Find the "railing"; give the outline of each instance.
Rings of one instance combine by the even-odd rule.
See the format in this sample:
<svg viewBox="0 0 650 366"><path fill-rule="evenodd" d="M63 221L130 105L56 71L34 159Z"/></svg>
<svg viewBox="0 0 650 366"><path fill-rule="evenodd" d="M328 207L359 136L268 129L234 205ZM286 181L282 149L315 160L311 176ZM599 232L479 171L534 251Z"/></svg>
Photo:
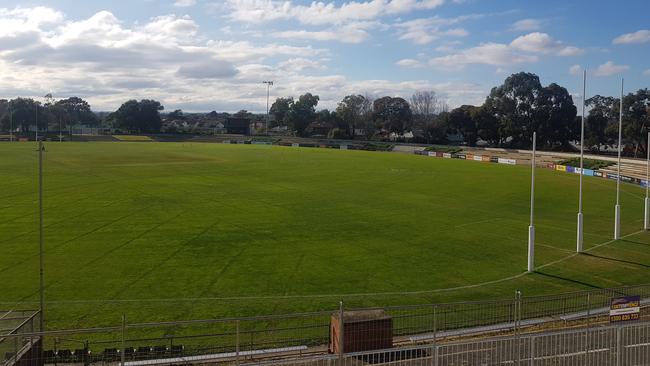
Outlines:
<svg viewBox="0 0 650 366"><path fill-rule="evenodd" d="M330 341L330 322L333 315L353 309L340 308L335 310L283 315L148 323L122 323L113 327L36 331L36 316L17 331L0 336L0 362L6 358L5 354L17 355L16 344L44 336L45 361L52 363L77 362L132 362L156 359L173 359L181 357L211 357L215 359L241 361L300 355L327 355ZM640 295L642 299L641 321L650 321L650 284L609 289L577 292L548 296L523 296L519 293L508 300L465 302L388 307L356 310L378 310L390 320L393 347L405 347L411 350L426 349L433 344L439 345L476 336L512 335L577 327L599 327L608 324L609 305L612 298L631 295ZM375 335L372 329L363 329L347 333L347 337L342 344L372 342ZM511 347L514 341L499 343L499 347ZM319 362L330 358L321 358Z"/></svg>

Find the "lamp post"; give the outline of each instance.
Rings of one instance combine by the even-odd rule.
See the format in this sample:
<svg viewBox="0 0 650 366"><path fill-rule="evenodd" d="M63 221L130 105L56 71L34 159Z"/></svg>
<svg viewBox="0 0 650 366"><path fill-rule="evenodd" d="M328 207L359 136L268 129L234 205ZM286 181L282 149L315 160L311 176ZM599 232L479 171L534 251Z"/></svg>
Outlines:
<svg viewBox="0 0 650 366"><path fill-rule="evenodd" d="M38 191L39 213L39 292L40 314L39 327L41 332L44 331L44 243L43 220L43 145L42 141L37 141L38 145Z"/></svg>
<svg viewBox="0 0 650 366"><path fill-rule="evenodd" d="M269 104L270 90L270 86L272 86L274 82L272 81L263 81L263 83L267 85L267 93L266 110L266 114L267 114L266 118L266 122L265 126L266 134L268 134L269 114Z"/></svg>
<svg viewBox="0 0 650 366"><path fill-rule="evenodd" d="M13 142L13 111L11 101L10 101L8 105L9 105L10 119L10 142Z"/></svg>
<svg viewBox="0 0 650 366"><path fill-rule="evenodd" d="M582 197L583 189L583 184L584 166L583 162L584 158L584 140L585 118L585 109L586 87L586 68L583 72L583 85L582 106L581 129L580 152L580 166L579 189L579 205L577 217L577 238L576 249L577 253L581 253L583 250L583 215L582 211L583 203Z"/></svg>
<svg viewBox="0 0 650 366"><path fill-rule="evenodd" d="M624 80L621 78L621 94L619 112L619 120L618 143L617 174L616 201L615 210L615 218L614 239L616 240L620 239L620 186L621 164L621 154L622 132L623 101Z"/></svg>

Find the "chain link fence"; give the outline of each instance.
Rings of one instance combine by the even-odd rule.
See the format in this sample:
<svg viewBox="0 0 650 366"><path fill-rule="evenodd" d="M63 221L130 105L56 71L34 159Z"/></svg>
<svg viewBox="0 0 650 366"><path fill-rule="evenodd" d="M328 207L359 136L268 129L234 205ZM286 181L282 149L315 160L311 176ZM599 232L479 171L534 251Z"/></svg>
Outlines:
<svg viewBox="0 0 650 366"><path fill-rule="evenodd" d="M609 289L578 292L549 296L523 296L520 292L508 300L465 302L358 309L346 309L342 302L336 310L280 315L151 323L128 323L125 318L121 324L110 327L37 332L39 312L12 313L0 311L0 329L0 366L12 366L18 363L21 347L36 344L42 339L44 362L50 364L68 363L99 364L123 362L132 366L155 364L220 362L247 363L271 359L289 360L296 357L305 362L326 363L359 360L369 363L393 362L393 356L400 362L436 362L440 365L492 364L490 360L529 360L534 357L537 365L545 365L544 357L554 357L561 352L565 360L572 360L571 352L582 352L587 348L592 358L607 357L618 344L611 345L612 337L619 337L628 351L619 350L616 357L647 351L650 340L647 327L633 325L610 328L608 315L611 299L636 294L641 297L639 325L650 320L650 284ZM376 349L391 349L388 356ZM580 329L553 333L558 329Z"/></svg>

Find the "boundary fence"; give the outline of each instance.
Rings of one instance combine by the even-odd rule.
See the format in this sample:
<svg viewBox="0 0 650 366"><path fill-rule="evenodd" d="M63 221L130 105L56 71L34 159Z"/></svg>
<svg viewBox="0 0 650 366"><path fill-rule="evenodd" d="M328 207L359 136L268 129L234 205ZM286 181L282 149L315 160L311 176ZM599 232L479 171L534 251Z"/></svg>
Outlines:
<svg viewBox="0 0 650 366"><path fill-rule="evenodd" d="M151 364L152 359L171 364L173 360L183 359L182 363L217 361L241 363L278 358L299 358L305 362L310 357L320 357L318 362L329 362L333 352L340 353L337 357L356 357L362 355L352 351L386 343L386 332L372 326L348 327L347 320L348 314L381 314L390 328L388 344L396 352L410 352L415 356L435 345L439 356L454 359L452 355L472 352L480 354L478 350L497 349L498 359L505 359L503 349L510 349L517 343L522 355L545 343L532 334L563 329L579 328L595 340L584 342L596 344L600 333L606 338L612 334L601 332L609 328L609 309L612 298L639 295L641 299L639 323L650 321L650 284L543 296L524 296L518 292L512 299L356 309L346 309L341 302L338 309L305 313L250 317L147 323L127 323L126 318L120 325L98 328L49 330L40 333L34 328L38 313L29 319L31 326L20 327L9 333L0 336L0 366L14 365L16 352L6 348L17 343L27 344L43 337L45 363L82 363L86 364L116 362ZM650 344L649 332L645 329L637 337L624 332L625 337ZM332 332L332 324L337 317L346 319L339 333ZM502 337L485 344L472 338ZM564 347L572 350L587 346L581 343ZM385 357L373 351L362 353L370 357ZM459 345L456 351L449 347L454 344ZM439 365L465 364L444 362ZM334 343L345 346L332 349Z"/></svg>

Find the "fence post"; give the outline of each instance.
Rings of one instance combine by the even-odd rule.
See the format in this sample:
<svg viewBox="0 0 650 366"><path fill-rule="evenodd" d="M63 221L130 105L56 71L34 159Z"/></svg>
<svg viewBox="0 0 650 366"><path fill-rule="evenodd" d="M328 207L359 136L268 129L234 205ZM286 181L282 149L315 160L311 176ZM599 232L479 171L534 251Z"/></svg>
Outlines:
<svg viewBox="0 0 650 366"><path fill-rule="evenodd" d="M516 347L515 345L516 358L512 360L516 360L516 365L520 365L521 359L521 342L519 332L519 320L521 317L521 294L520 290L516 290L515 294L514 311L514 326L515 336L514 340Z"/></svg>
<svg viewBox="0 0 650 366"><path fill-rule="evenodd" d="M621 326L617 326L616 331L616 366L622 366L622 347Z"/></svg>
<svg viewBox="0 0 650 366"><path fill-rule="evenodd" d="M530 365L533 366L535 365L535 339L536 339L534 335L530 337Z"/></svg>
<svg viewBox="0 0 650 366"><path fill-rule="evenodd" d="M438 345L435 343L434 342L433 349L433 366L438 366L439 362L438 357L439 359L439 352Z"/></svg>
<svg viewBox="0 0 650 366"><path fill-rule="evenodd" d="M433 308L433 340L434 346L437 342L437 307L434 303Z"/></svg>
<svg viewBox="0 0 650 366"><path fill-rule="evenodd" d="M584 365L588 364L589 354L589 347L590 349L589 340L589 336L591 324L592 322L590 316L591 316L590 309L590 294L588 291L587 296L587 326L585 332L585 354Z"/></svg>
<svg viewBox="0 0 650 366"><path fill-rule="evenodd" d="M339 304L339 340L338 338L339 347L338 352L339 350L339 362L340 366L344 365L343 364L344 356L344 307L342 299Z"/></svg>
<svg viewBox="0 0 650 366"><path fill-rule="evenodd" d="M240 359L239 355L240 351L240 319L236 320L236 364L239 365L240 363Z"/></svg>
<svg viewBox="0 0 650 366"><path fill-rule="evenodd" d="M125 341L126 321L126 317L123 313L122 318L121 341L121 346L122 350L121 357L121 366L125 366Z"/></svg>

